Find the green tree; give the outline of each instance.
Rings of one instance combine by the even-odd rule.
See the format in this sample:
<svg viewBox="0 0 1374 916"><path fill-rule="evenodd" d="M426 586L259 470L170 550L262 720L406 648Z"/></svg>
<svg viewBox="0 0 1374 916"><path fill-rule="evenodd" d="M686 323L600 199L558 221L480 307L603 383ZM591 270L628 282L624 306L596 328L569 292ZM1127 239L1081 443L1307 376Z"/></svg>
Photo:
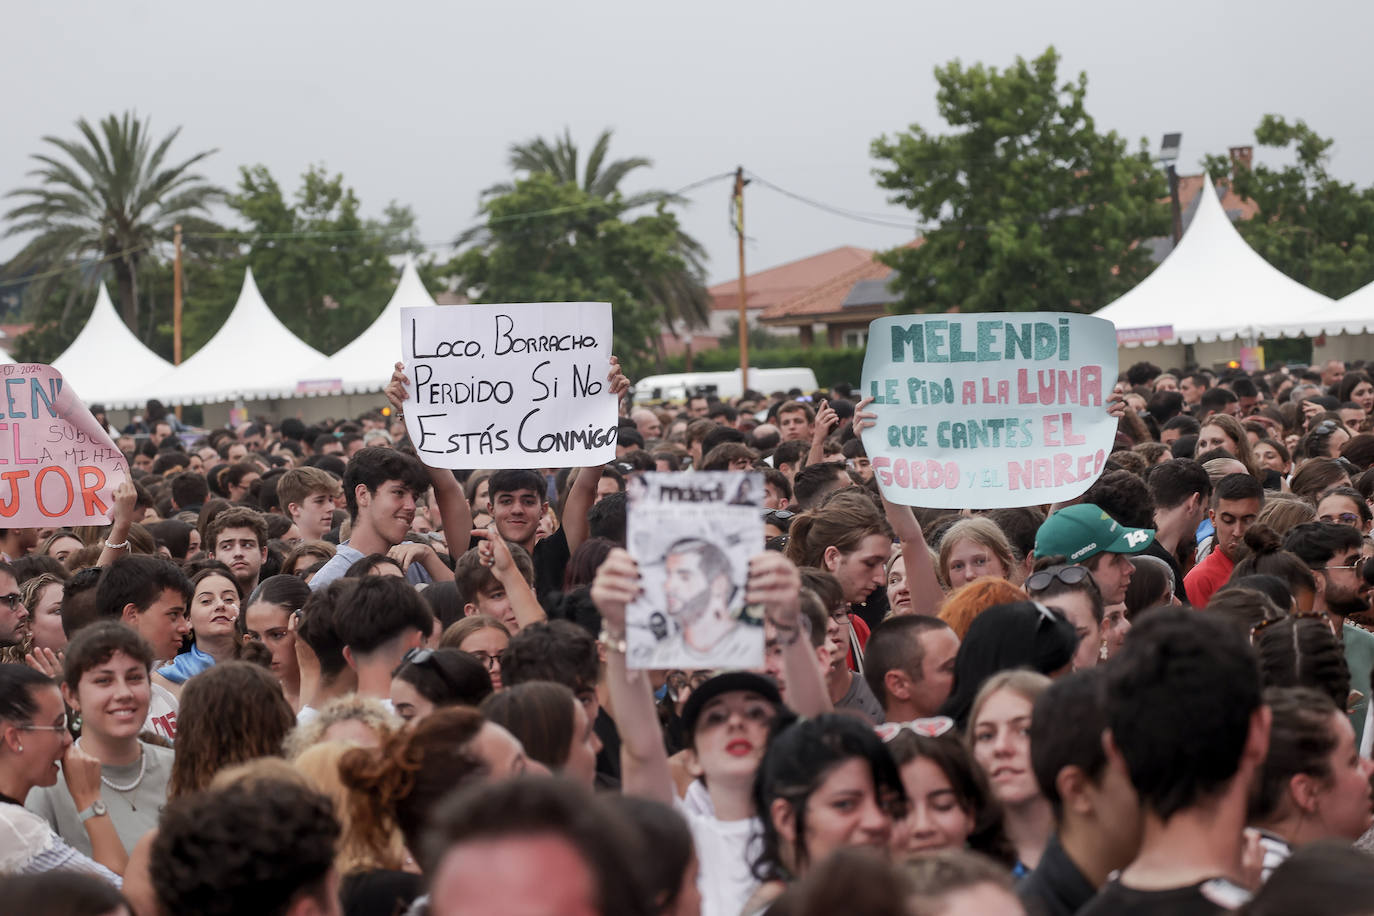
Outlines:
<svg viewBox="0 0 1374 916"><path fill-rule="evenodd" d="M873 141L872 155L885 163L873 173L891 201L913 210L921 222L932 224L921 244L888 251L879 258L896 270L893 287L903 295L898 311L962 311L1097 310L1137 284L1153 267L1139 240L1167 233L1164 178L1152 165L1143 140L1134 154L1114 131L1099 132L1085 106L1087 75L1058 84L1059 56L1052 47L1032 62L1020 58L1006 71L954 61L936 69L938 112L953 132L936 136L915 123L905 132Z"/></svg>
<svg viewBox="0 0 1374 916"><path fill-rule="evenodd" d="M1205 158L1205 167L1214 178L1231 173L1234 192L1257 203L1260 212L1255 218L1238 223L1238 229L1247 242L1272 265L1299 282L1336 299L1374 281L1374 187L1361 189L1333 178L1328 171L1329 151L1334 141L1321 137L1302 120L1292 122L1273 114L1264 116L1254 134L1259 147L1289 150L1296 156L1293 162L1277 169L1263 164L1253 167L1214 154Z"/></svg>
<svg viewBox="0 0 1374 916"><path fill-rule="evenodd" d="M547 175L560 183L578 187L587 197L605 201L616 201L620 212L650 206L685 205L683 197L666 191L654 190L625 195L620 193L620 184L632 171L653 166L647 156L607 161L613 131L606 129L599 134L583 167L578 148L566 128L564 134L551 143L540 137L512 145L509 150L509 166L517 176ZM646 292L646 301L661 313L667 330L674 332L680 324L690 328L704 327L709 321L710 299L704 285L706 253L702 246L679 227L673 242L673 250L686 269L656 276ZM459 238L458 245L487 242L488 226L480 225ZM517 186L504 181L487 188L483 193L485 199L509 195Z"/></svg>
<svg viewBox="0 0 1374 916"><path fill-rule="evenodd" d="M380 220L363 218L359 199L340 174L329 174L321 165L308 168L293 198L289 198L265 166L242 167L238 189L227 200L248 228L227 234L237 250L236 256L187 273L185 330L188 354L207 341L226 319L236 301L245 267L251 267L263 297L289 330L324 353L334 352L355 338L381 313L393 290L399 273L391 259L396 255L422 253L411 208L391 202Z"/></svg>
<svg viewBox="0 0 1374 916"><path fill-rule="evenodd" d="M179 134L180 127L155 142L147 120L139 120L127 112L121 118L110 114L95 127L84 119L76 121L81 139L43 138L54 150L32 155L41 165L28 174L40 183L10 192L7 196L23 201L6 213L6 236L35 234L5 270L12 277L35 271L40 275L28 288L28 297L43 300L53 289L52 279L63 270L93 259L107 263L115 278L116 300L129 327L139 329L139 283L141 266L157 257L157 245L171 241L173 224L181 223L189 233L217 228L204 215L223 192L191 169L215 151L203 151L175 164L168 160L169 149ZM77 298L69 298L63 312L63 326ZM100 274L88 272L92 286Z"/></svg>
<svg viewBox="0 0 1374 916"><path fill-rule="evenodd" d="M603 201L572 184L542 173L517 180L510 192L489 198L482 204L485 231L481 239L459 254L452 265L478 302L610 301L614 311L614 350L630 374L642 372L653 359L662 360L657 341L664 319L658 303L664 276L691 273L675 244L681 230L674 215L661 203L654 212L628 219L617 195Z"/></svg>

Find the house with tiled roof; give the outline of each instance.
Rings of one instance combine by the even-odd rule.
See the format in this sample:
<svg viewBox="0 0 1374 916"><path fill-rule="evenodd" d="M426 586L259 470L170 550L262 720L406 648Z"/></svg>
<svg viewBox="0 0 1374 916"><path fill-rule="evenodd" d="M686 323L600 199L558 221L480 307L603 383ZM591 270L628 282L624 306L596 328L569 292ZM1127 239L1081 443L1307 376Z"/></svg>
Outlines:
<svg viewBox="0 0 1374 916"><path fill-rule="evenodd" d="M829 283L836 277L860 265L871 263L874 252L852 246L844 246L746 275L747 318L750 324L756 324L764 311L780 303L804 294L815 287ZM717 336L728 333L739 313L739 286L737 278L716 284L707 290L712 299L709 330Z"/></svg>

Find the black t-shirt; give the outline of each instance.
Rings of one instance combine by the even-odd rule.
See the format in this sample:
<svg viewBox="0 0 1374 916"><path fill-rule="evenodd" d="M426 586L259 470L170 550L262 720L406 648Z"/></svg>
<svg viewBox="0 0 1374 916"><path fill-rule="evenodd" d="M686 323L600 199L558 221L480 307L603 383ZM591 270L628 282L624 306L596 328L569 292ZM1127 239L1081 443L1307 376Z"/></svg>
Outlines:
<svg viewBox="0 0 1374 916"><path fill-rule="evenodd" d="M340 903L343 916L373 916L378 913L384 916L405 912L416 898L424 893L424 878L418 874L394 870L380 869L350 874L342 878L340 888Z"/></svg>
<svg viewBox="0 0 1374 916"><path fill-rule="evenodd" d="M561 525L552 535L539 541L535 545L532 556L535 573L535 581L534 586L536 595L541 597L562 589L564 574L571 555L566 535Z"/></svg>
<svg viewBox="0 0 1374 916"><path fill-rule="evenodd" d="M1185 887L1156 891L1143 891L1125 887L1118 881L1109 883L1079 912L1078 916L1210 916L1235 910L1249 900L1249 892L1225 879L1218 878Z"/></svg>

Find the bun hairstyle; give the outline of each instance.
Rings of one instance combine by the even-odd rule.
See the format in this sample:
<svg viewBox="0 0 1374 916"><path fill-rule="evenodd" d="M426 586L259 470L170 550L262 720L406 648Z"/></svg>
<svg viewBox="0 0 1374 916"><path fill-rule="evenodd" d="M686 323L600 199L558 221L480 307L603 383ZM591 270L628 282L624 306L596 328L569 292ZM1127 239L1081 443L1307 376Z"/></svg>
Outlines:
<svg viewBox="0 0 1374 916"><path fill-rule="evenodd" d="M391 840L392 830L399 828L408 849L420 849L428 815L449 792L466 783L484 777L488 766L469 747L486 722L478 711L464 706L438 710L423 719L413 730L392 733L377 751L356 747L338 761L341 781L350 792L350 816L360 839L379 862L395 856ZM393 863L390 868L400 868L402 863Z"/></svg>
<svg viewBox="0 0 1374 916"><path fill-rule="evenodd" d="M1253 575L1268 575L1277 577L1288 584L1290 593L1296 598L1300 593L1316 592L1316 579L1308 565L1292 552L1282 549L1282 542L1278 533L1265 524L1256 523L1244 534L1245 553L1237 560L1229 582Z"/></svg>

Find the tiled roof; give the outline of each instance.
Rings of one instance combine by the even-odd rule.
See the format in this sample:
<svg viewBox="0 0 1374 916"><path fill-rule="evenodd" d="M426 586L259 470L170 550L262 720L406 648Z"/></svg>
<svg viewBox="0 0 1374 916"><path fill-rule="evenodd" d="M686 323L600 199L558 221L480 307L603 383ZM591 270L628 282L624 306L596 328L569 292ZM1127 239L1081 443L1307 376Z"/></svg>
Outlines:
<svg viewBox="0 0 1374 916"><path fill-rule="evenodd" d="M766 322L787 322L793 319L840 314L846 310L846 301L857 284L873 281L884 281L891 277L893 269L871 258L815 286L764 310L759 319ZM873 303L849 302L848 306L855 310L867 306L886 308L886 303L882 297L876 297ZM908 245L913 248L924 240L916 239Z"/></svg>
<svg viewBox="0 0 1374 916"><path fill-rule="evenodd" d="M1230 180L1222 179L1217 182L1217 186L1221 193L1222 207L1233 220L1253 218L1259 211L1258 205L1255 201L1238 196L1231 187ZM1189 214L1206 178L1203 174L1195 175L1179 176L1179 193L1182 212Z"/></svg>
<svg viewBox="0 0 1374 916"><path fill-rule="evenodd" d="M871 263L872 251L852 246L845 246L747 275L747 307L751 309L768 308L811 289L856 266ZM709 287L713 310L738 310L738 281L733 279Z"/></svg>
<svg viewBox="0 0 1374 916"><path fill-rule="evenodd" d="M845 301L856 283L869 280L882 280L891 276L892 268L870 259L814 287L765 309L759 318L764 321L784 321L805 317L832 314L842 312Z"/></svg>

